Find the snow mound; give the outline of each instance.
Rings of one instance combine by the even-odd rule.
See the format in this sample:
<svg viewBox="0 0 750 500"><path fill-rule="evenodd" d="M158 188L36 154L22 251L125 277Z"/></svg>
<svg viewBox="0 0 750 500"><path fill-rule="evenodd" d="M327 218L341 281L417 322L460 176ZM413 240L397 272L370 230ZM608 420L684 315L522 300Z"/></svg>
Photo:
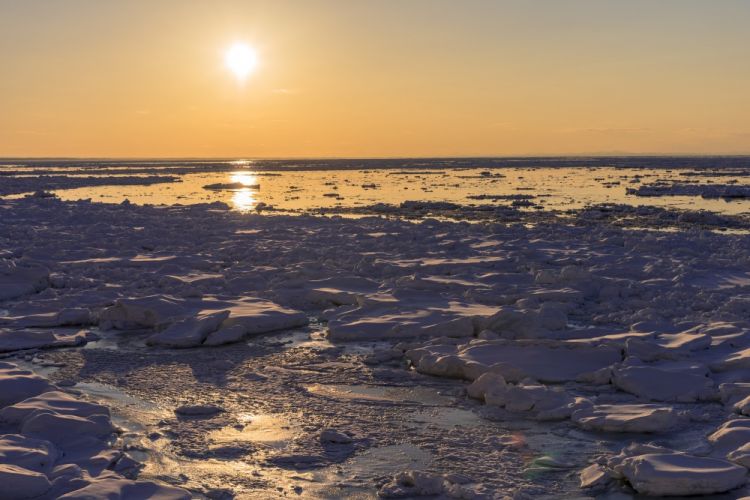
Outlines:
<svg viewBox="0 0 750 500"><path fill-rule="evenodd" d="M308 319L306 315L299 311L283 307L268 300L249 298L233 301L213 299L199 300L188 300L159 295L155 295L134 299L121 299L101 312L99 326L104 329L112 328L121 329L149 329L157 331L146 340L147 345L174 348L183 348L204 346L215 346L240 341L246 336L307 325Z"/></svg>
<svg viewBox="0 0 750 500"><path fill-rule="evenodd" d="M146 344L152 346L159 346L177 348L195 347L201 345L211 332L217 330L224 320L229 317L229 310L200 315L192 318L188 318L172 324L165 330L151 336L146 340Z"/></svg>
<svg viewBox="0 0 750 500"><path fill-rule="evenodd" d="M621 390L652 401L679 402L692 402L718 399L718 392L713 381L708 375L707 367L693 364L662 364L648 365L640 363L638 359L628 358L627 362L613 369L612 383Z"/></svg>
<svg viewBox="0 0 750 500"><path fill-rule="evenodd" d="M369 294L375 293L378 289L380 285L377 281L365 278L353 276L341 276L337 277L309 281L306 285L309 289L307 293L307 300L314 304L339 306L344 305L355 305Z"/></svg>
<svg viewBox="0 0 750 500"><path fill-rule="evenodd" d="M54 389L54 386L45 379L26 370L19 369L16 365L0 362L0 408L17 403L26 399Z"/></svg>
<svg viewBox="0 0 750 500"><path fill-rule="evenodd" d="M483 373L490 371L501 374L507 381L519 381L528 377L544 383L560 383L594 376L593 374L620 361L622 357L618 348L607 346L592 346L552 341L514 341L501 339L488 341L476 340L462 346L440 345L429 345L406 352L406 356L420 372L435 375L446 375L445 367L449 362L456 377L473 380Z"/></svg>
<svg viewBox="0 0 750 500"><path fill-rule="evenodd" d="M7 423L20 424L28 418L35 412L40 411L52 413L60 413L84 418L96 415L104 415L109 416L109 409L102 405L78 399L67 393L57 390L53 390L31 397L0 410L0 421Z"/></svg>
<svg viewBox="0 0 750 500"><path fill-rule="evenodd" d="M377 304L340 312L328 321L328 337L333 341L361 341L391 339L407 339L421 337L472 337L475 333L475 318L483 313L489 314L489 311L473 311L457 304L454 311L440 308L415 309L408 306L395 307Z"/></svg>
<svg viewBox="0 0 750 500"><path fill-rule="evenodd" d="M625 458L616 469L633 487L640 494L656 496L676 496L707 495L726 492L742 485L746 482L747 469L726 460L696 456L680 453L652 453Z"/></svg>
<svg viewBox="0 0 750 500"><path fill-rule="evenodd" d="M650 404L631 404L629 405L598 405L582 408L574 412L571 417L572 421L584 429L609 432L655 433L672 430L682 422L679 414L673 407L669 406Z"/></svg>
<svg viewBox="0 0 750 500"><path fill-rule="evenodd" d="M0 497L9 500L19 500L36 498L41 496L51 489L52 484L46 475L42 473L33 471L13 464L5 463L0 465Z"/></svg>
<svg viewBox="0 0 750 500"><path fill-rule="evenodd" d="M303 312L283 307L271 301L257 299L253 300L246 299L242 301L233 302L228 306L229 317L222 322L220 328L210 333L206 339L203 345L211 346L234 342L247 336L304 326L308 324L308 318Z"/></svg>
<svg viewBox="0 0 750 500"><path fill-rule="evenodd" d="M118 299L115 304L103 310L99 318L99 327L105 330L112 329L124 330L161 328L180 318L187 313L187 309L183 301L168 296L154 295L138 298Z"/></svg>
<svg viewBox="0 0 750 500"><path fill-rule="evenodd" d="M93 481L88 485L59 497L60 500L89 500L97 498L136 499L163 500L188 500L193 497L185 490L151 481L135 481L124 479L118 476L111 475Z"/></svg>
<svg viewBox="0 0 750 500"><path fill-rule="evenodd" d="M0 425L8 434L0 435L0 498L17 499L44 498L143 498L186 499L191 497L185 490L146 481L131 481L108 469L118 470L120 464L134 461L121 452L111 447L115 430L106 407L78 399L54 386L44 379L8 363L0 363Z"/></svg>
<svg viewBox="0 0 750 500"><path fill-rule="evenodd" d="M714 432L708 436L709 443L713 445L715 453L726 454L739 448L750 442L750 419L734 419L728 421L723 424Z"/></svg>
<svg viewBox="0 0 750 500"><path fill-rule="evenodd" d="M61 331L32 329L16 330L0 329L0 352L10 352L25 349L50 348L79 346L85 344L87 341L86 331L82 331L69 332Z"/></svg>
<svg viewBox="0 0 750 500"><path fill-rule="evenodd" d="M0 260L0 301L10 300L41 291L49 286L49 271L43 267L37 266L27 266L29 267L16 266L12 261L6 260Z"/></svg>
<svg viewBox="0 0 750 500"><path fill-rule="evenodd" d="M58 453L55 447L51 442L17 434L8 434L4 435L0 435L0 463L11 464L36 472L40 472L46 474L50 473L54 464L58 458Z"/></svg>

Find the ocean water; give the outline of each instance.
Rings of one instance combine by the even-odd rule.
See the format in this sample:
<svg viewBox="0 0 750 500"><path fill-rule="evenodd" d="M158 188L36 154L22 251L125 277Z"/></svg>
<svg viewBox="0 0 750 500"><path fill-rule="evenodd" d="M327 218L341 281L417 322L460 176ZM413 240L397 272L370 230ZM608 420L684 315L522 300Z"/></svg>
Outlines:
<svg viewBox="0 0 750 500"><path fill-rule="evenodd" d="M379 204L399 204L406 201L448 202L463 205L512 205L525 210L564 210L605 203L657 206L684 209L700 209L726 214L750 213L750 198L727 199L696 196L637 196L627 191L651 184L672 184L750 186L750 157L596 157L592 158L503 158L347 160L8 160L0 162L0 183L6 178L28 178L28 192L34 191L34 177L41 175L59 177L53 189L48 189L64 200L90 199L98 202L119 203L125 200L139 204L191 204L221 201L240 211L253 211L260 205L292 212L326 209L344 211ZM83 177L116 178L155 176L175 176L175 181L146 185L103 185L75 187L71 180Z"/></svg>

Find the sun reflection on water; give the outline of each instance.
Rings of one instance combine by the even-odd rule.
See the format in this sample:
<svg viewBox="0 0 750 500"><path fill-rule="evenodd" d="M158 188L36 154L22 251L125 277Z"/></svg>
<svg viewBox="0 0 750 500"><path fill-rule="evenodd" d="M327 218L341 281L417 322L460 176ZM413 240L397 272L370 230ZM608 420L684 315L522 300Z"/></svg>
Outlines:
<svg viewBox="0 0 750 500"><path fill-rule="evenodd" d="M258 202L257 197L258 184L257 177L253 172L238 171L231 174L230 178L232 183L236 183L245 186L240 189L234 190L232 198L232 203L235 209L241 211L249 211L254 209Z"/></svg>
<svg viewBox="0 0 750 500"><path fill-rule="evenodd" d="M255 198L256 192L253 190L248 188L244 188L234 192L232 199L232 202L236 210L247 211L253 210L257 203L256 196Z"/></svg>
<svg viewBox="0 0 750 500"><path fill-rule="evenodd" d="M231 182L235 183L239 183L245 186L251 187L252 186L257 186L258 184L257 176L251 172L244 172L241 171L237 172L233 172L231 176Z"/></svg>

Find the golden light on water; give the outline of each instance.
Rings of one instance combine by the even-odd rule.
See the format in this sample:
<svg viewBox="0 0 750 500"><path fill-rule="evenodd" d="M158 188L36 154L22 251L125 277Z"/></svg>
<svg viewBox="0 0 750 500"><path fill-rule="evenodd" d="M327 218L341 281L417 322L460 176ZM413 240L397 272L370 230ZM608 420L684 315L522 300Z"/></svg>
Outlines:
<svg viewBox="0 0 750 500"><path fill-rule="evenodd" d="M256 50L243 42L237 42L228 48L225 54L225 63L227 67L240 81L244 81L257 67L258 61Z"/></svg>
<svg viewBox="0 0 750 500"><path fill-rule="evenodd" d="M237 210L244 211L253 210L258 202L257 195L258 183L257 176L250 172L234 172L230 178L232 183L239 183L244 187L233 192L232 203Z"/></svg>
<svg viewBox="0 0 750 500"><path fill-rule="evenodd" d="M258 181L256 176L252 173L248 172L236 172L231 175L231 182L236 183L240 183L245 186L249 187L258 185Z"/></svg>
<svg viewBox="0 0 750 500"><path fill-rule="evenodd" d="M249 188L244 188L234 192L232 199L232 202L235 208L240 211L248 211L254 209L257 203L256 195L255 191Z"/></svg>

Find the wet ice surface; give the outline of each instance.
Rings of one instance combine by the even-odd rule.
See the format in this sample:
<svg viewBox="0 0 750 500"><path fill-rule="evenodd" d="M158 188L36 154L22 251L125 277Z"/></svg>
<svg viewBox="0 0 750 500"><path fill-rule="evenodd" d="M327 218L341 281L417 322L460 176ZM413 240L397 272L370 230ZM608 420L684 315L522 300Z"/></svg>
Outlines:
<svg viewBox="0 0 750 500"><path fill-rule="evenodd" d="M57 460L54 471L10 467L7 472L51 498L78 488L163 488L164 495L218 498L364 498L429 495L458 498L547 498L665 493L665 485L682 494L708 494L727 499L745 496L750 436L750 240L747 216L616 205L596 206L563 213L514 207L479 216L472 207L423 202L378 209L388 217L330 218L242 213L222 204L162 207L62 201L49 196L0 201L0 338L6 360L43 378L2 366L0 399L10 420L2 429L32 451L32 439L55 439L27 415L42 413L67 433L93 428L112 433ZM112 415L93 414L84 401L97 402ZM435 219L449 214L476 224ZM74 478L75 466L88 469ZM509 204L522 198L497 198Z"/></svg>
<svg viewBox="0 0 750 500"><path fill-rule="evenodd" d="M51 191L66 200L90 199L118 204L125 200L141 204L189 204L222 201L239 211L266 210L359 213L371 213L383 209L382 205L396 205L413 200L452 203L461 205L510 207L526 210L564 210L605 203L708 210L719 213L733 214L749 212L750 162L747 158L559 158L435 160L371 160L289 161L274 160L207 162L203 161L121 162L108 161L88 162L77 161L19 162L0 166L4 181L0 186L0 195L15 195L42 190Z"/></svg>

